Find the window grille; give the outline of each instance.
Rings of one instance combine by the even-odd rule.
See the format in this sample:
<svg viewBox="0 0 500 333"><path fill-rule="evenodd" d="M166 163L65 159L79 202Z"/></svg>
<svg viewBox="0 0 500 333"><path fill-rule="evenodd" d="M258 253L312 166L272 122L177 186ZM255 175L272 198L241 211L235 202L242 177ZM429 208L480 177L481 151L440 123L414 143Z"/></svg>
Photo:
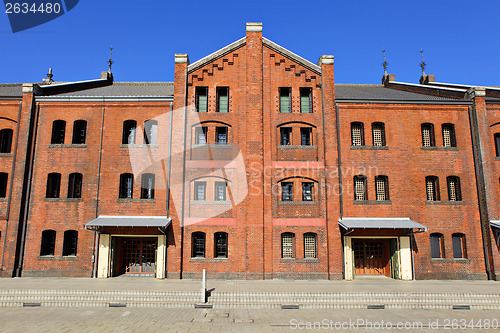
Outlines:
<svg viewBox="0 0 500 333"><path fill-rule="evenodd" d="M439 201L439 196L438 181L437 177L431 176L427 177L426 178L426 182L427 200L430 201Z"/></svg>
<svg viewBox="0 0 500 333"><path fill-rule="evenodd" d="M317 258L317 245L316 234L312 233L307 233L305 234L304 235L304 258Z"/></svg>
<svg viewBox="0 0 500 333"><path fill-rule="evenodd" d="M444 147L456 147L456 143L454 125L452 124L444 124L442 125L443 139L443 143Z"/></svg>
<svg viewBox="0 0 500 333"><path fill-rule="evenodd" d="M366 178L363 176L357 176L354 178L355 188L355 200L367 200L366 195Z"/></svg>
<svg viewBox="0 0 500 333"><path fill-rule="evenodd" d="M435 145L434 142L434 134L433 125L428 123L424 124L423 123L421 127L422 133L422 143L423 147L431 147Z"/></svg>
<svg viewBox="0 0 500 333"><path fill-rule="evenodd" d="M460 182L458 177L450 176L451 177L447 177L449 201L461 201L461 199Z"/></svg>
<svg viewBox="0 0 500 333"><path fill-rule="evenodd" d="M373 142L373 146L384 146L386 145L385 140L385 133L384 124L380 123L374 123L372 126Z"/></svg>
<svg viewBox="0 0 500 333"><path fill-rule="evenodd" d="M281 235L282 251L282 258L294 258L294 245L293 247L294 239L294 234L290 233L284 233Z"/></svg>
<svg viewBox="0 0 500 333"><path fill-rule="evenodd" d="M389 200L388 197L388 184L387 177L383 176L377 176L375 180L376 184L376 200L380 201Z"/></svg>
<svg viewBox="0 0 500 333"><path fill-rule="evenodd" d="M363 124L361 123L352 123L351 125L352 145L355 146L363 146L364 144L363 131Z"/></svg>

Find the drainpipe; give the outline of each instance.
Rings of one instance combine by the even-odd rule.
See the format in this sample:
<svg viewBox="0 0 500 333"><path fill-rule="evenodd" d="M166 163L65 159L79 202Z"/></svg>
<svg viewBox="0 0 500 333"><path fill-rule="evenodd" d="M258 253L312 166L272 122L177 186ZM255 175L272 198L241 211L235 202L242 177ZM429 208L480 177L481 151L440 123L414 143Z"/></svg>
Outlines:
<svg viewBox="0 0 500 333"><path fill-rule="evenodd" d="M17 277L21 277L21 275L24 257L24 251L26 235L27 222L29 214L29 205L31 194L31 189L33 172L33 168L37 133L39 110L39 104L34 102L34 97L33 99L31 117L28 135L28 145L27 150L25 172L23 184L23 189L21 203L21 212L19 222L19 227L22 231L18 237L18 247L16 252L17 262L15 263L14 276Z"/></svg>
<svg viewBox="0 0 500 333"><path fill-rule="evenodd" d="M97 185L96 196L96 201L95 218L99 217L98 216L99 200L100 174L101 170L102 155L103 135L104 123L105 107L103 104L102 115L101 126L100 143L99 158L97 178L96 187ZM97 262L98 254L97 252L99 239L99 235L98 231L94 228L93 256L93 261L92 272L91 276L94 278L97 278ZM103 103L104 105L104 98Z"/></svg>
<svg viewBox="0 0 500 333"><path fill-rule="evenodd" d="M338 159L338 163L337 168L338 166L339 188L339 206L340 220L343 216L343 197L342 174L342 163L341 154L340 135L340 131L339 110L338 105L336 105L336 117L337 145ZM344 242L344 237L341 237L341 248L343 260L342 265L342 275L345 280L345 268L344 261L345 263Z"/></svg>
<svg viewBox="0 0 500 333"><path fill-rule="evenodd" d="M7 207L5 219L6 220L5 235L7 235L8 228L9 224L10 212L13 188L14 176L14 171L17 154L17 150L19 135L19 131L21 115L22 107L22 102L20 102L19 105L16 130L16 137L14 143L13 158L10 175L9 190ZM4 243L2 255L2 260L0 268L0 272L4 271L3 270L4 264L4 259L7 240L7 237L4 237Z"/></svg>
<svg viewBox="0 0 500 333"><path fill-rule="evenodd" d="M172 142L173 120L173 100L170 105L169 136L168 158L167 165L168 163L167 170L167 177L166 200L166 209L167 217L170 218L170 192L171 170L171 158ZM165 250L165 263L169 262L168 261L168 252L169 251ZM168 233L165 228L166 245L167 247L168 237ZM167 278L168 270L168 264L165 267L166 272L165 273L165 278Z"/></svg>

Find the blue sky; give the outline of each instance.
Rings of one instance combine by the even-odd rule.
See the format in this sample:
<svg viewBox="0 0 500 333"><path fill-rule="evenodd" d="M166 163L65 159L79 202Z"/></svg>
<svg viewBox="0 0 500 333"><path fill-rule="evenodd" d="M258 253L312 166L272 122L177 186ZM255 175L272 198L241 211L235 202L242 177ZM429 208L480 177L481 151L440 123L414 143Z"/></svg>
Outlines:
<svg viewBox="0 0 500 333"><path fill-rule="evenodd" d="M0 72L0 83L40 81L52 66L55 81L73 81L98 78L101 71L106 70L110 44L113 48L113 73L116 81L173 81L174 53L188 53L192 62L244 36L246 22L263 22L264 36L315 63L321 54L333 54L335 58L335 78L337 83L379 83L383 73L381 49L386 48L389 72L395 74L398 81L417 82L421 74L419 50L423 48L427 74L434 74L437 81L481 85L500 85L500 1L427 0L413 1L354 0L304 1L218 1L100 0L81 0L73 10L54 20L26 31L12 33L5 10L0 13L0 38L2 66Z"/></svg>

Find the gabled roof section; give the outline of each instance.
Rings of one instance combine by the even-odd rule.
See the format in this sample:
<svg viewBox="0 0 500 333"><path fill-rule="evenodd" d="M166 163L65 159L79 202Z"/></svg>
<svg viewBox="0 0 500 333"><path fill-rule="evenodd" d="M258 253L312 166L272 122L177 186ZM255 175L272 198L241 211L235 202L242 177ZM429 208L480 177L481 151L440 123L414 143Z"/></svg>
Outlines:
<svg viewBox="0 0 500 333"><path fill-rule="evenodd" d="M173 96L173 82L114 82L108 86L92 88L84 90L57 94L56 96L69 97L137 97L142 97L146 96L151 97L162 97Z"/></svg>
<svg viewBox="0 0 500 333"><path fill-rule="evenodd" d="M321 75L321 68L313 63L305 59L283 47L268 39L263 37L263 45L264 45L290 59L311 70Z"/></svg>
<svg viewBox="0 0 500 333"><path fill-rule="evenodd" d="M188 73L192 72L209 63L224 56L245 45L246 43L246 37L244 37L230 44L199 60L195 62L188 66Z"/></svg>

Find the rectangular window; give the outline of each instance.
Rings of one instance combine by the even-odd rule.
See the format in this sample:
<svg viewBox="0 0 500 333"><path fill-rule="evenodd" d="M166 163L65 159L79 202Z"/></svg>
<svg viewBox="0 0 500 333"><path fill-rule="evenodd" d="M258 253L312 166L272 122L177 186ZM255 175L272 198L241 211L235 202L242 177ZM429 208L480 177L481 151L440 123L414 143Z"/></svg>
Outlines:
<svg viewBox="0 0 500 333"><path fill-rule="evenodd" d="M197 112L201 112L205 113L208 112L208 87L196 87L195 90L196 104L196 108Z"/></svg>
<svg viewBox="0 0 500 333"><path fill-rule="evenodd" d="M457 233L452 235L453 254L455 259L466 258L465 236L464 234L463 234Z"/></svg>
<svg viewBox="0 0 500 333"><path fill-rule="evenodd" d="M215 182L215 200L218 201L226 201L226 182Z"/></svg>
<svg viewBox="0 0 500 333"><path fill-rule="evenodd" d="M207 144L207 132L208 128L206 127L196 127L195 130L195 144L199 145L203 145Z"/></svg>
<svg viewBox="0 0 500 333"><path fill-rule="evenodd" d="M430 235L431 249L431 258L444 258L443 238L442 234L439 234L435 233L437 234L432 234Z"/></svg>
<svg viewBox="0 0 500 333"><path fill-rule="evenodd" d="M283 113L290 113L291 111L291 88L287 87L281 87L280 89L279 87L280 108L280 112Z"/></svg>
<svg viewBox="0 0 500 333"><path fill-rule="evenodd" d="M291 145L291 138L292 128L290 127L281 127L280 130L280 134L281 140L280 144L283 145Z"/></svg>
<svg viewBox="0 0 500 333"><path fill-rule="evenodd" d="M282 193L282 201L293 201L293 183L291 182L283 182L281 183Z"/></svg>
<svg viewBox="0 0 500 333"><path fill-rule="evenodd" d="M387 177L383 176L377 176L375 180L376 184L376 200L379 201L389 200L388 195L388 182Z"/></svg>
<svg viewBox="0 0 500 333"><path fill-rule="evenodd" d="M217 98L217 112L223 113L227 113L229 110L229 87L218 87L216 88Z"/></svg>
<svg viewBox="0 0 500 333"><path fill-rule="evenodd" d="M228 140L227 141L228 133L228 127L216 127L216 134L217 144L227 144Z"/></svg>
<svg viewBox="0 0 500 333"><path fill-rule="evenodd" d="M294 234L290 233L283 233L281 237L282 245L282 258L294 258L294 251L293 247L294 239Z"/></svg>
<svg viewBox="0 0 500 333"><path fill-rule="evenodd" d="M382 123L374 123L372 126L373 142L373 146L384 146L386 145L385 140L385 131L384 124Z"/></svg>
<svg viewBox="0 0 500 333"><path fill-rule="evenodd" d="M355 200L367 200L366 191L366 177L362 176L357 176L354 178L355 192Z"/></svg>
<svg viewBox="0 0 500 333"><path fill-rule="evenodd" d="M500 133L496 133L495 135L494 133L494 137L496 152L496 157L500 157Z"/></svg>
<svg viewBox="0 0 500 333"><path fill-rule="evenodd" d="M148 173L142 175L141 188L141 199L154 199L155 181L155 175L153 174Z"/></svg>
<svg viewBox="0 0 500 333"><path fill-rule="evenodd" d="M352 146L364 146L364 142L363 123L357 122L355 122L351 124L351 128Z"/></svg>
<svg viewBox="0 0 500 333"><path fill-rule="evenodd" d="M303 182L302 185L302 200L305 201L313 201L313 191L314 183L312 182Z"/></svg>
<svg viewBox="0 0 500 333"><path fill-rule="evenodd" d="M433 124L426 123L421 125L422 135L422 146L425 147L431 147L435 146L434 133L434 131Z"/></svg>
<svg viewBox="0 0 500 333"><path fill-rule="evenodd" d="M430 201L440 201L439 194L438 178L434 176L428 176L430 177L426 177L426 182L427 200Z"/></svg>
<svg viewBox="0 0 500 333"><path fill-rule="evenodd" d="M205 257L205 234L201 232L196 232L192 234L192 257L196 257L203 258Z"/></svg>
<svg viewBox="0 0 500 333"><path fill-rule="evenodd" d="M458 177L450 176L451 177L447 177L448 187L448 191L449 201L461 201L462 199L461 197L460 182Z"/></svg>
<svg viewBox="0 0 500 333"><path fill-rule="evenodd" d="M194 200L201 201L207 200L206 199L206 182L195 182L194 185Z"/></svg>
<svg viewBox="0 0 500 333"><path fill-rule="evenodd" d="M454 126L453 124L444 124L442 125L443 143L444 147L456 147L456 142Z"/></svg>
<svg viewBox="0 0 500 333"><path fill-rule="evenodd" d="M301 136L301 145L305 146L309 146L312 144L311 140L312 128L304 127L306 128L302 127L304 128L300 128Z"/></svg>
<svg viewBox="0 0 500 333"><path fill-rule="evenodd" d="M307 233L305 234L304 235L304 258L317 258L317 247L316 234L312 233Z"/></svg>
<svg viewBox="0 0 500 333"><path fill-rule="evenodd" d="M228 256L228 234L224 232L217 232L219 233L215 233L215 258L227 258Z"/></svg>
<svg viewBox="0 0 500 333"><path fill-rule="evenodd" d="M311 113L312 111L312 89L310 88L300 88L300 101L301 113Z"/></svg>

